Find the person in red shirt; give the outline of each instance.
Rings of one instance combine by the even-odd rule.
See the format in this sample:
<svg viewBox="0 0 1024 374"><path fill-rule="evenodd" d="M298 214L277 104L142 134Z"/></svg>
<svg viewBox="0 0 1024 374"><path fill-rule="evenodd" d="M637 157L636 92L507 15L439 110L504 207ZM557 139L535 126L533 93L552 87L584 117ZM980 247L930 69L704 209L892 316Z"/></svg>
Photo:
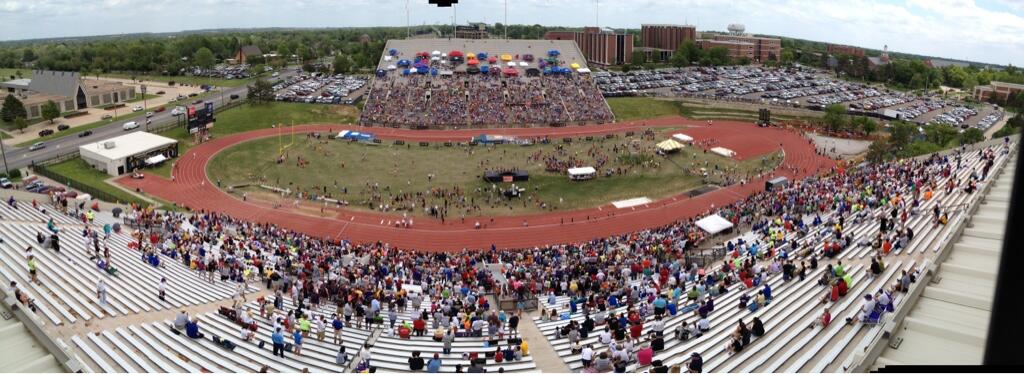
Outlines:
<svg viewBox="0 0 1024 374"><path fill-rule="evenodd" d="M503 354L500 348L501 347L497 348L494 354L494 359L496 363L500 363L503 362L504 358Z"/></svg>
<svg viewBox="0 0 1024 374"><path fill-rule="evenodd" d="M413 321L413 328L415 332L416 336L422 336L424 335L425 327L426 326L425 322L422 318L418 318Z"/></svg>
<svg viewBox="0 0 1024 374"><path fill-rule="evenodd" d="M635 323L630 326L630 337L636 341L639 342L640 337L641 337L643 329L643 324L641 323Z"/></svg>

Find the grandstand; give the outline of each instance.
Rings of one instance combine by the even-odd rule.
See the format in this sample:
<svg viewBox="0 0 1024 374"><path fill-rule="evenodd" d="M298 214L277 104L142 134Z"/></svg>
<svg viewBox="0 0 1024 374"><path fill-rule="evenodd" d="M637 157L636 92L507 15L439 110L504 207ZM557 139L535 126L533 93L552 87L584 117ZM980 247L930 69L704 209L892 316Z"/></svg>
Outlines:
<svg viewBox="0 0 1024 374"><path fill-rule="evenodd" d="M447 39L388 40L359 121L361 125L424 128L442 128L462 126L535 125L606 122L614 120L609 106L592 80L584 57L574 42L549 40Z"/></svg>
<svg viewBox="0 0 1024 374"><path fill-rule="evenodd" d="M997 263L1009 190L1017 144L992 141L918 159L860 166L806 180L744 200L752 227L729 238L722 263L685 263L680 249L664 245L679 233L677 225L579 244L497 252L459 252L454 256L400 250L381 243L362 246L307 237L267 225L253 224L214 214L181 215L124 207L126 214L116 218L105 210L90 220L84 205L63 211L51 196L5 192L0 208L0 278L12 286L4 303L20 322L5 326L5 339L25 352L16 359L8 355L4 368L36 371L141 372L297 371L346 372L373 367L382 372L404 372L417 365L413 352L444 373L481 365L490 372L583 371L617 365L632 373L656 369L653 364L691 366L698 353L702 372L820 372L859 371L895 363L978 363L986 330L952 329L950 325L986 326L994 275L985 271ZM272 348L278 326L304 331L300 353L290 349L279 358ZM494 303L501 296L537 299L544 315L495 310ZM739 326L756 318L763 322L764 335L754 336ZM197 324L178 327L178 311L185 311ZM25 265L31 255L37 262L37 283ZM99 280L105 281L106 303L96 297ZM99 268L99 258L119 269L113 273ZM831 312L830 324L819 324L825 307ZM596 354L585 362L582 349L589 345ZM344 322L334 342L334 319ZM326 338L316 338L322 316ZM657 305L671 305L660 318ZM58 252L51 237L60 237ZM690 327L707 324L703 332ZM296 339L285 331L285 342Z"/></svg>

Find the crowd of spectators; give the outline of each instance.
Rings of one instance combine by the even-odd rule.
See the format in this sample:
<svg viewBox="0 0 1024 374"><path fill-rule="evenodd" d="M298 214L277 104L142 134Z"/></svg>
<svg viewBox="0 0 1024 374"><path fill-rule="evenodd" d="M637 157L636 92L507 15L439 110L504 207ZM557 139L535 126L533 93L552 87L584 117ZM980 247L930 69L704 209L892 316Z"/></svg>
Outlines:
<svg viewBox="0 0 1024 374"><path fill-rule="evenodd" d="M474 75L458 73L453 75L439 76L416 75L412 76L380 76L374 81L360 120L362 124L436 127L513 124L535 124L539 125L611 121L613 117L602 95L588 76L581 74L528 77L487 74Z"/></svg>

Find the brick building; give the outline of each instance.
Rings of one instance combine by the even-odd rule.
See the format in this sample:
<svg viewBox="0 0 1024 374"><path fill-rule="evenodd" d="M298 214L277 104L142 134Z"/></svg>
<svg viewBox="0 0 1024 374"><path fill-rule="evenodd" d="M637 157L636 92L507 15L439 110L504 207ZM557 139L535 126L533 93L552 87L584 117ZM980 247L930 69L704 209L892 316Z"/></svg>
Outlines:
<svg viewBox="0 0 1024 374"><path fill-rule="evenodd" d="M1000 101L1006 101L1010 94L1019 95L1024 89L1024 85L1018 84L994 81L991 81L989 85L983 85L975 86L974 91L974 98L980 101L989 101L993 99Z"/></svg>
<svg viewBox="0 0 1024 374"><path fill-rule="evenodd" d="M705 39L710 39L718 41L727 41L745 43L749 43L753 45L753 56L751 59L758 62L775 61L780 61L781 57L781 39L774 38L760 37L748 35L726 34L714 34L709 38L705 34Z"/></svg>
<svg viewBox="0 0 1024 374"><path fill-rule="evenodd" d="M487 25L484 23L472 23L468 25L462 25L456 26L455 35L456 38L465 39L485 39L489 38L489 33L487 30Z"/></svg>
<svg viewBox="0 0 1024 374"><path fill-rule="evenodd" d="M545 34L544 39L549 40L574 40L589 63L608 66L628 64L632 63L633 41L633 36L628 34L618 34L610 30L601 30L596 27L586 27L582 32L564 31L550 31Z"/></svg>
<svg viewBox="0 0 1024 374"><path fill-rule="evenodd" d="M848 55L858 57L864 57L865 53L863 49L858 47L850 46L846 45L828 44L827 49L827 53L833 55Z"/></svg>
<svg viewBox="0 0 1024 374"><path fill-rule="evenodd" d="M651 48L675 51L681 45L686 41L695 41L697 37L695 26L685 25L645 24L641 25L641 45L646 48Z"/></svg>
<svg viewBox="0 0 1024 374"><path fill-rule="evenodd" d="M756 44L748 42L727 40L709 39L699 39L695 42L700 49L707 50L719 47L726 48L729 52L728 56L732 59L747 58L754 61Z"/></svg>

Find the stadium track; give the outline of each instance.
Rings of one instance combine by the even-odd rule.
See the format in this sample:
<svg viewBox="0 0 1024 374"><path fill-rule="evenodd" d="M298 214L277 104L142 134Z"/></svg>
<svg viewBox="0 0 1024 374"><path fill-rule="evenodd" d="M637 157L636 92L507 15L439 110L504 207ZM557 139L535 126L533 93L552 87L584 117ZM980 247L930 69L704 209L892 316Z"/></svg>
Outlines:
<svg viewBox="0 0 1024 374"><path fill-rule="evenodd" d="M319 124L295 126L296 133L323 132L334 133L345 129L370 132L380 139L413 142L463 142L482 133L523 137L550 137L554 142L563 137L599 136L658 127L673 127L693 137L697 143L710 139L718 139L716 145L737 151L736 159L756 157L782 149L785 155L782 164L773 172L742 185L733 185L691 198L683 193L636 207L619 209L609 204L578 210L478 219L485 228L475 229L476 217L466 219L464 224L456 217L445 221L416 216L412 228L393 227L388 223L400 219L401 215L343 209L330 209L332 216L323 217L302 212L285 205L276 209L265 202L244 201L219 189L209 179L206 173L207 164L220 151L246 141L278 135L278 130L271 128L224 136L193 147L178 158L173 181L147 173L145 179L119 178L115 182L133 190L140 187L147 194L196 210L218 211L249 222L270 223L315 236L342 239L358 243L381 241L397 247L437 251L442 250L499 248L518 248L564 243L576 243L668 224L706 214L710 208L735 202L763 188L765 180L778 176L785 176L793 180L820 173L835 166L835 161L817 154L810 141L794 130L758 127L750 123L734 121L715 121L711 127L704 121L689 120L679 117L666 117L650 120L622 122L611 124L550 128L463 129L453 130L416 130Z"/></svg>

